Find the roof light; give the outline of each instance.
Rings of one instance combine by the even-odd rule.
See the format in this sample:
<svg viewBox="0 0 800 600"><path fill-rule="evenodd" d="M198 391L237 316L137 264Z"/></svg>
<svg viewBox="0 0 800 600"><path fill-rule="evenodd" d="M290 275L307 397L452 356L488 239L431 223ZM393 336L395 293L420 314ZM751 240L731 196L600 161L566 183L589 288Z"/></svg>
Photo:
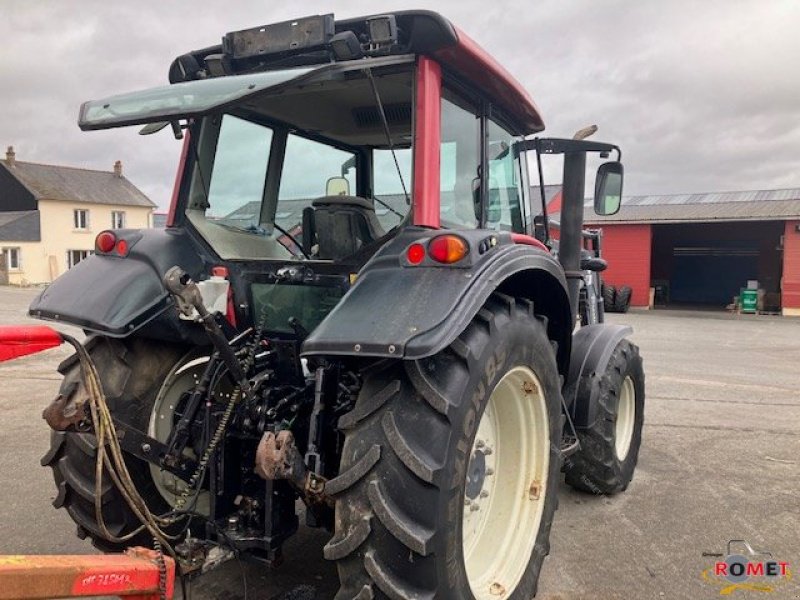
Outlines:
<svg viewBox="0 0 800 600"><path fill-rule="evenodd" d="M462 238L455 235L447 234L433 238L428 245L428 255L434 260L440 263L451 264L462 260L469 252L469 247L466 241Z"/></svg>
<svg viewBox="0 0 800 600"><path fill-rule="evenodd" d="M407 261L413 265L418 265L424 260L425 256L425 249L423 245L419 243L415 243L408 247L407 254Z"/></svg>
<svg viewBox="0 0 800 600"><path fill-rule="evenodd" d="M111 231L105 230L98 234L95 241L95 247L97 252L104 253L110 253L114 248L117 241L116 235Z"/></svg>
<svg viewBox="0 0 800 600"><path fill-rule="evenodd" d="M378 46L391 45L397 43L398 35L396 20L394 15L388 15L381 15L373 17L367 18L367 24L371 43Z"/></svg>

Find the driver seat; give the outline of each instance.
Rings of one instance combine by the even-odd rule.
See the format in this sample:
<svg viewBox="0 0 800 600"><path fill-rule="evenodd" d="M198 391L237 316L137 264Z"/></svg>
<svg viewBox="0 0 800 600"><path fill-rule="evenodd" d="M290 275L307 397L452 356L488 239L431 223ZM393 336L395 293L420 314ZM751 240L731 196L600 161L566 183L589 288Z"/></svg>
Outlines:
<svg viewBox="0 0 800 600"><path fill-rule="evenodd" d="M333 260L340 260L354 254L369 244L384 236L385 232L377 217L373 203L361 197L341 195L319 197L312 202L312 206L305 209L303 216L303 245L308 253L316 243L317 247L316 257L320 259Z"/></svg>

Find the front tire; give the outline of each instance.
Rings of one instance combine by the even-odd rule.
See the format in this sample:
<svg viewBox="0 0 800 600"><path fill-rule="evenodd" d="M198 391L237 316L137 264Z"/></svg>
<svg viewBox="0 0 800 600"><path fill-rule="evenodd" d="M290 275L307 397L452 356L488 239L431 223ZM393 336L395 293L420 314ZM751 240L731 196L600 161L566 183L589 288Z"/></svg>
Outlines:
<svg viewBox="0 0 800 600"><path fill-rule="evenodd" d="M596 494L612 494L626 490L635 471L642 439L645 397L645 384L642 360L638 347L627 340L623 340L616 346L599 384L600 393L597 418L590 428L577 431L580 444L580 450L566 461L566 482L575 489Z"/></svg>
<svg viewBox="0 0 800 600"><path fill-rule="evenodd" d="M549 549L549 534L557 502L557 482L561 463L559 445L562 428L560 385L553 349L542 321L533 314L533 304L495 294L455 342L436 356L413 362L387 361L369 368L355 408L338 423L346 435L339 476L327 483L326 492L337 497L335 536L324 549L326 558L337 561L341 585L336 600L383 598L503 599L528 600L535 595L542 562Z"/></svg>

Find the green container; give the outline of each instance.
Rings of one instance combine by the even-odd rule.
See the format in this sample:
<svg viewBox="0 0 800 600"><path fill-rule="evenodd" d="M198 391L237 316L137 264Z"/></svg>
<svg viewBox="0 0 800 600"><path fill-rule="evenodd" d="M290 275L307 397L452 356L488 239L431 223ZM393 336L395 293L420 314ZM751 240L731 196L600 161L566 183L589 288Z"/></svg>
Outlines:
<svg viewBox="0 0 800 600"><path fill-rule="evenodd" d="M740 298L742 312L752 314L756 313L757 309L757 303L758 295L757 290L742 290Z"/></svg>

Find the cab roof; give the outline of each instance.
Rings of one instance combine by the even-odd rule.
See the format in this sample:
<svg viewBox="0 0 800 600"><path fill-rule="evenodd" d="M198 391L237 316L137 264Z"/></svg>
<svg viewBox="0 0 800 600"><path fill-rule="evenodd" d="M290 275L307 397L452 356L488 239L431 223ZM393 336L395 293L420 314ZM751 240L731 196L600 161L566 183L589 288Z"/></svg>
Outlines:
<svg viewBox="0 0 800 600"><path fill-rule="evenodd" d="M537 105L518 80L472 39L440 14L432 11L415 10L394 12L340 20L336 20L333 14L313 16L229 33L224 36L221 44L185 54L174 59L169 71L170 83L177 83L198 79L330 63L332 56L339 63L366 57L412 54L429 56L439 62L444 68L482 93L511 119L517 134L524 135L536 133L545 128ZM331 40L348 37L350 31L361 48L361 55L343 59L332 52Z"/></svg>

